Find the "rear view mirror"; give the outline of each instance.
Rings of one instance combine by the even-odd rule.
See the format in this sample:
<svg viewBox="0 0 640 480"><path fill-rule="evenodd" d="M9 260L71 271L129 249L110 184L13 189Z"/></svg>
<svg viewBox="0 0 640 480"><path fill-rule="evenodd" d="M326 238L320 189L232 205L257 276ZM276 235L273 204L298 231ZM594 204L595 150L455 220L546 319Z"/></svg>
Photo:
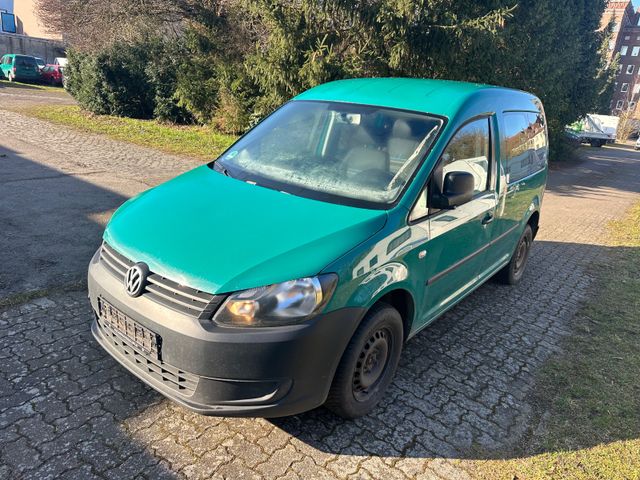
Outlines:
<svg viewBox="0 0 640 480"><path fill-rule="evenodd" d="M473 196L475 188L475 181L473 175L467 172L457 171L446 173L444 180L442 193L434 193L431 199L431 208L440 209L451 209L464 204L471 200Z"/></svg>

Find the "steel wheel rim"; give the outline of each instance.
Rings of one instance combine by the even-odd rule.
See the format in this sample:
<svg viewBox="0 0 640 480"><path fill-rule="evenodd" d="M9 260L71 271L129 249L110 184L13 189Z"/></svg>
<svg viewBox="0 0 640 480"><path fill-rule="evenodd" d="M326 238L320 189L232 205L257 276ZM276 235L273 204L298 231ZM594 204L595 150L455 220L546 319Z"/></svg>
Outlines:
<svg viewBox="0 0 640 480"><path fill-rule="evenodd" d="M368 400L372 396L383 377L389 362L392 345L392 337L390 331L385 328L374 331L365 344L358 357L353 377L353 383L352 385L354 398L358 401L363 402Z"/></svg>
<svg viewBox="0 0 640 480"><path fill-rule="evenodd" d="M525 265L529 248L529 240L525 237L518 247L518 250L516 254L514 273L519 274Z"/></svg>

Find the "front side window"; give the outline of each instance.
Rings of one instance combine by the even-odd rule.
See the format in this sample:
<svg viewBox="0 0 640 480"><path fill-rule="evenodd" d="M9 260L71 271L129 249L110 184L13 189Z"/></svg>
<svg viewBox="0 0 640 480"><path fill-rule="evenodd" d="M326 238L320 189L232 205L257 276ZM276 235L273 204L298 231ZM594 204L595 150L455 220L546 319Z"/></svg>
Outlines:
<svg viewBox="0 0 640 480"><path fill-rule="evenodd" d="M485 118L468 123L459 130L446 148L442 158L442 179L451 171L461 171L471 173L474 178L474 194L484 192L488 187L489 169L490 135L489 118Z"/></svg>
<svg viewBox="0 0 640 480"><path fill-rule="evenodd" d="M372 106L320 101L293 101L282 107L228 149L215 163L215 169L223 168L232 176L288 192L313 197L330 195L346 199L388 205L396 200L429 150L443 121L428 115Z"/></svg>

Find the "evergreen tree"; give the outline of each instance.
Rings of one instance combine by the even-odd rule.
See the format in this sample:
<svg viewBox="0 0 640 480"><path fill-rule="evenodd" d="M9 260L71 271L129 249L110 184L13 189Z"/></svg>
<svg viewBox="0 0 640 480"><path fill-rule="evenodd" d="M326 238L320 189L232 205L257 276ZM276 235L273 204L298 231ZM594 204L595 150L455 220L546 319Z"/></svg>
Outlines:
<svg viewBox="0 0 640 480"><path fill-rule="evenodd" d="M539 96L545 105L553 146L559 143L565 125L591 111L601 110L610 100L614 64L607 65L604 47L608 29L598 30L606 0L490 0L480 2L459 0L149 0L156 8L146 12L156 20L150 23L161 26L166 13L156 19L153 12L172 12L168 51L179 52L171 58L171 68L162 69L161 75L153 74L158 64L142 67L141 77L154 89L152 112L166 118L189 119L214 124L224 131L238 133L296 94L317 84L341 78L375 76L401 76L449 79L489 83L527 90ZM158 44L146 35L134 41L123 39L118 43L137 43L131 48L144 50L144 43ZM72 0L69 5L103 5L97 1ZM94 83L110 92L113 88L102 80ZM113 4L130 5L133 0L114 0ZM90 94L71 78L75 90ZM131 110L113 105L109 110L127 112ZM127 83L114 81L120 92ZM90 72L77 78L93 78ZM126 91L116 98L127 98ZM38 0L43 3L61 0Z"/></svg>

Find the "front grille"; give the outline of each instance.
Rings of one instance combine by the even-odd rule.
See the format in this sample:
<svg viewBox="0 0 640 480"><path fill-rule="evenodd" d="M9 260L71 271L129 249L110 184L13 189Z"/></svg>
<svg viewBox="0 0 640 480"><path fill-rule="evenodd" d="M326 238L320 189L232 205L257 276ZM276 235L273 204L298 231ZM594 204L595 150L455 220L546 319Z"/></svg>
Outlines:
<svg viewBox="0 0 640 480"><path fill-rule="evenodd" d="M201 319L210 319L215 311L225 299L225 295L215 295L182 285L163 276L149 272L145 289L143 295L158 303L187 315ZM107 270L124 283L124 279L128 269L133 266L134 262L117 252L104 241L100 253L100 260Z"/></svg>
<svg viewBox="0 0 640 480"><path fill-rule="evenodd" d="M134 366L146 376L150 377L179 392L185 396L191 396L195 391L199 380L197 376L183 371L145 353L137 348L109 327L102 318L98 317L97 322L103 336L112 348L118 352L129 364Z"/></svg>

